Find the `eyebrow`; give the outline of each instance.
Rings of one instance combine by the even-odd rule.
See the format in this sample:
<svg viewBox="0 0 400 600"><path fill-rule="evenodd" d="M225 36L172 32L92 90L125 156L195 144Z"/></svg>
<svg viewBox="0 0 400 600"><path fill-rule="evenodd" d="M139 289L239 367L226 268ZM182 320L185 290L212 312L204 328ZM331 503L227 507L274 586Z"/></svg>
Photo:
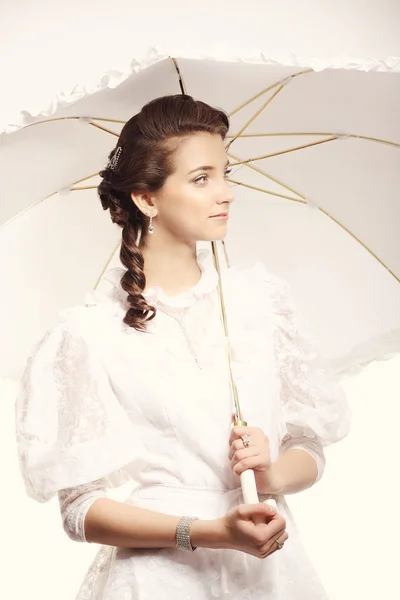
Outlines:
<svg viewBox="0 0 400 600"><path fill-rule="evenodd" d="M189 175L193 173L201 170L202 171L210 171L215 170L215 167L207 165L203 165L205 166L200 166L195 169L192 170L188 173ZM225 166L225 168L229 166L230 166L230 164L229 160L228 160Z"/></svg>

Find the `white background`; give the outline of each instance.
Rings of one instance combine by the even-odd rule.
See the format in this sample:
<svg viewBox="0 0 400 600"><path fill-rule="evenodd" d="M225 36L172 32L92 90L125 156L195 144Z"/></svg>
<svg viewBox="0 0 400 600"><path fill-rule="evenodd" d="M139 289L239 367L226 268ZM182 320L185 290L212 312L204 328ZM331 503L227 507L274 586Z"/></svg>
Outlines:
<svg viewBox="0 0 400 600"><path fill-rule="evenodd" d="M0 125L8 124L21 109L38 110L48 105L52 96L61 89L71 90L74 85L94 82L109 68L124 68L145 46L171 47L171 42L208 49L223 44L232 48L250 46L275 56L291 54L312 57L377 57L400 56L400 1L394 0L281 1L246 0L152 3L94 0L46 1L0 0ZM400 529L398 514L398 434L400 386L400 358L370 368L346 384L353 415L353 430L346 440L328 450L328 466L323 480L313 489L290 499L305 544L333 600L345 600L400 597L397 560ZM1 406L0 423L2 482L0 500L2 523L2 596L10 600L37 598L44 600L73 600L96 547L71 542L62 531L56 500L42 506L26 498L18 471L14 436L13 385L4 383L0 387Z"/></svg>

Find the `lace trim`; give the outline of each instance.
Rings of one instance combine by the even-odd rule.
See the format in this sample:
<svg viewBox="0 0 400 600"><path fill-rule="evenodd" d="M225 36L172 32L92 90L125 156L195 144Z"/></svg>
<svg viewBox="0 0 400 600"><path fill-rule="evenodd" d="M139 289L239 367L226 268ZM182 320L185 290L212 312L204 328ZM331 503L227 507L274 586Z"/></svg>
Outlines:
<svg viewBox="0 0 400 600"><path fill-rule="evenodd" d="M349 430L350 414L343 390L337 381L333 379L331 370L327 367L313 344L304 319L295 305L290 293L289 285L283 282L274 283L274 290L271 296L272 310L277 319L277 326L274 332L274 339L278 366L281 376L283 411L283 421L281 435L282 440L287 434L295 438L316 438L324 445L336 442L346 436Z"/></svg>
<svg viewBox="0 0 400 600"><path fill-rule="evenodd" d="M359 58L348 56L339 56L326 58L307 56L298 56L293 53L271 55L270 53L266 54L262 48L250 48L246 47L223 45L221 49L211 48L206 44L195 47L182 45L177 53L175 47L172 55L178 55L183 58L218 60L231 62L254 63L302 68L311 68L315 71L321 71L327 69L343 69L364 71L400 72L400 58L392 56L381 58L370 57L364 58ZM121 71L111 70L105 72L95 85L79 86L74 86L73 90L64 90L55 95L47 106L37 107L22 107L18 116L16 115L12 123L1 123L1 130L10 133L46 117L50 117L59 111L81 100L89 97L106 89L115 89L130 77L171 56L171 49L163 50L156 46L150 46L139 56Z"/></svg>
<svg viewBox="0 0 400 600"><path fill-rule="evenodd" d="M80 542L86 542L85 531L85 520L88 510L97 499L107 497L106 488L106 481L100 478L99 480L73 488L65 489L58 492L58 496L61 514L64 530L72 540Z"/></svg>
<svg viewBox="0 0 400 600"><path fill-rule="evenodd" d="M299 449L308 453L314 460L317 466L317 477L314 483L317 483L321 478L325 469L325 457L323 447L317 440L313 440L309 438L293 438L289 436L281 443L280 454L289 449Z"/></svg>

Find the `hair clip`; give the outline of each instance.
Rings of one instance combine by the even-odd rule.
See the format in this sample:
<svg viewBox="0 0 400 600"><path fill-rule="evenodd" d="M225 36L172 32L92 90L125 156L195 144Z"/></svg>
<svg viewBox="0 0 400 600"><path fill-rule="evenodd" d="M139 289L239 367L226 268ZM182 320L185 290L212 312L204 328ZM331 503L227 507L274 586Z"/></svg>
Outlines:
<svg viewBox="0 0 400 600"><path fill-rule="evenodd" d="M114 155L110 159L107 164L107 168L112 169L110 170L115 170L118 164L119 159L122 152L122 147L118 146L114 153Z"/></svg>

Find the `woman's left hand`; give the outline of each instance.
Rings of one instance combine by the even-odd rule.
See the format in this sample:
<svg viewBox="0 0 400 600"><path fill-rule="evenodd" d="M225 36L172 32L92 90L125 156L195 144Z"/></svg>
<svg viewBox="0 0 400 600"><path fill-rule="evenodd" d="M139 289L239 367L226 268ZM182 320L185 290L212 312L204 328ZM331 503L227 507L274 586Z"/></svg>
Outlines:
<svg viewBox="0 0 400 600"><path fill-rule="evenodd" d="M254 471L257 489L259 493L266 494L276 494L279 489L279 485L276 480L273 463L271 461L269 443L269 439L260 428L238 426L232 428L229 443L230 447L228 456L230 460L233 471L239 476L243 472L249 469ZM248 436L248 447L245 447L242 436Z"/></svg>

